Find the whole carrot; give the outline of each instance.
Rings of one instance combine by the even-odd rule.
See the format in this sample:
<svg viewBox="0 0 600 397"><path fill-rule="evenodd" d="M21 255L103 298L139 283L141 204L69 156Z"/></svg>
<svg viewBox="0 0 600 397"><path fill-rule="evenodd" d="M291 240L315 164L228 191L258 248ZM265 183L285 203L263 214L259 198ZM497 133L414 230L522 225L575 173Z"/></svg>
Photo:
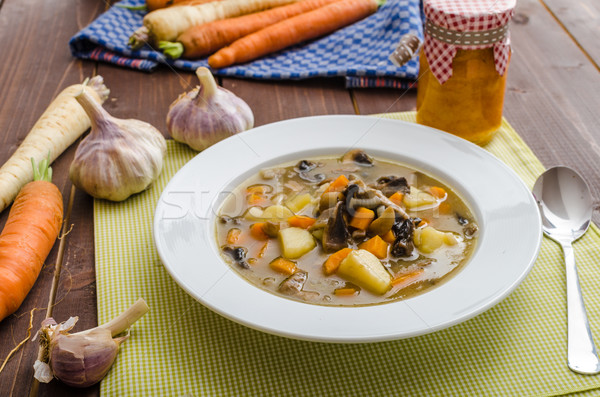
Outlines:
<svg viewBox="0 0 600 397"><path fill-rule="evenodd" d="M32 163L34 167L34 181L27 184L21 189L14 202L3 230L0 236L0 321L16 311L19 307L33 286L49 253L57 238L63 218L63 203L62 196L59 190L51 181L52 174L47 160L43 160L37 169L32 158Z"/></svg>
<svg viewBox="0 0 600 397"><path fill-rule="evenodd" d="M247 62L268 54L275 52L296 44L319 37L358 21L377 11L382 2L378 0L342 0L290 18L266 27L256 32L243 37L235 41L231 45L220 50L208 58L208 62L211 67L216 69L226 67L234 64Z"/></svg>
<svg viewBox="0 0 600 397"><path fill-rule="evenodd" d="M264 10L298 1L299 0L221 0L201 4L187 5L179 5L160 9L147 13L143 19L143 26L134 32L129 39L129 46L134 49L140 48L146 43L158 44L162 41L171 41L176 40L178 36L191 27L218 20L234 17Z"/></svg>
<svg viewBox="0 0 600 397"><path fill-rule="evenodd" d="M199 58L213 53L240 38L268 26L286 19L340 0L304 0L299 2L274 8L269 10L217 21L193 27L187 30L178 37L176 42L162 41L159 46L167 56L176 59L181 57L189 59Z"/></svg>

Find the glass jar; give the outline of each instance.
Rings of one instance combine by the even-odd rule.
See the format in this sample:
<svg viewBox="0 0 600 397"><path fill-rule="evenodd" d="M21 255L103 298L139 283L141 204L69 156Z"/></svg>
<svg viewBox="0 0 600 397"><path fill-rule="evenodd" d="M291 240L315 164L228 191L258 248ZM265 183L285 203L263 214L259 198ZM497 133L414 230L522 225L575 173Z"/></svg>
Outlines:
<svg viewBox="0 0 600 397"><path fill-rule="evenodd" d="M507 71L511 53L508 25L513 15L516 0L482 0L472 1L440 0L423 0L423 12L425 16L422 46L419 37L413 34L405 35L389 58L399 68L415 55L420 53L420 66L417 90L417 122L461 137L480 145L488 143L501 125Z"/></svg>
<svg viewBox="0 0 600 397"><path fill-rule="evenodd" d="M490 141L501 125L507 72L500 76L495 67L493 47L473 50L458 49L452 63L452 76L442 84L437 79L431 71L426 57L422 50L420 56L420 67L417 94L417 123L425 125L454 134L480 145L484 145Z"/></svg>

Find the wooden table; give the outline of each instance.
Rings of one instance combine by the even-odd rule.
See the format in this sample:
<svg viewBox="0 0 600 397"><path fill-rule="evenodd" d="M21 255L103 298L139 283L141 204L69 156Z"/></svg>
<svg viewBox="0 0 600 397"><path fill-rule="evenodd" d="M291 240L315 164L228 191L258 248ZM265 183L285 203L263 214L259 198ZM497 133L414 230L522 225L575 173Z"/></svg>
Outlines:
<svg viewBox="0 0 600 397"><path fill-rule="evenodd" d="M511 29L514 52L510 68L505 104L505 115L546 167L563 163L577 169L589 183L595 200L594 222L600 224L600 131L598 112L600 108L600 35L598 28L600 5L596 0L582 0L566 3L560 0L519 0ZM149 122L166 134L165 118L168 106L178 95L196 82L192 73L175 72L165 67L151 74L129 70L106 64L75 59L70 55L67 44L70 37L93 20L109 6L103 1L84 1L0 0L0 52L2 59L0 66L0 165L6 161L50 102L63 88L96 74L102 75L112 92L104 107L116 117L136 118ZM273 82L242 80L226 78L221 84L243 98L254 111L257 126L294 117L330 114L365 114L411 110L415 108L415 92L389 89L345 89L343 79ZM79 315L78 330L92 327L97 323L94 264L92 199L84 193L73 189L68 178L68 168L75 152L75 144L53 163L55 182L63 193L65 208L72 204L69 222L74 227L66 237L53 315L60 322L72 315ZM0 361L26 335L31 309L47 307L59 250L56 243L34 287L17 313L0 323ZM38 349L36 342L27 342L11 359L0 376L0 395L26 396L32 388L33 365ZM39 395L98 395L98 386L80 390L72 389L55 381L39 387ZM34 333L45 315L45 310L35 311ZM4 225L8 214L8 209L0 214L0 228Z"/></svg>

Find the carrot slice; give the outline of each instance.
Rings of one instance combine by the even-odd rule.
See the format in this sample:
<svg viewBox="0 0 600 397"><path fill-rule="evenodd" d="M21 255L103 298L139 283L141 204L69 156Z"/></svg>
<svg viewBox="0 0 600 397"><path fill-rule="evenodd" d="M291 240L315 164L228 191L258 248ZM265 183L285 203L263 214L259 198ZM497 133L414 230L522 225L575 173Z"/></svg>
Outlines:
<svg viewBox="0 0 600 397"><path fill-rule="evenodd" d="M425 270L421 268L414 271L395 277L391 282L392 287L400 287L397 289L401 289L405 288L417 280L424 271Z"/></svg>
<svg viewBox="0 0 600 397"><path fill-rule="evenodd" d="M237 228L233 228L228 231L227 235L226 240L228 244L237 244L240 238L241 234L241 230Z"/></svg>
<svg viewBox="0 0 600 397"><path fill-rule="evenodd" d="M295 215L287 219L288 224L292 227L297 227L305 229L307 229L311 226L317 221L315 220L317 219L306 216L299 215Z"/></svg>
<svg viewBox="0 0 600 397"><path fill-rule="evenodd" d="M440 214L450 214L452 210L452 209L450 204L444 201L445 202L440 203L440 204L438 208Z"/></svg>
<svg viewBox="0 0 600 397"><path fill-rule="evenodd" d="M294 274L297 270L296 263L290 260L280 257L278 257L269 263L269 266L274 270L285 274L290 275Z"/></svg>
<svg viewBox="0 0 600 397"><path fill-rule="evenodd" d="M264 205L268 203L268 199L261 194L257 193L251 193L246 197L247 203L248 205L253 206L259 206Z"/></svg>
<svg viewBox="0 0 600 397"><path fill-rule="evenodd" d="M345 189L345 188L349 183L349 181L346 176L342 174L342 175L338 176L333 182L332 181L324 193L333 192L340 192Z"/></svg>
<svg viewBox="0 0 600 397"><path fill-rule="evenodd" d="M260 250L257 255L258 258L263 258L268 247L269 243L268 239L264 244Z"/></svg>
<svg viewBox="0 0 600 397"><path fill-rule="evenodd" d="M394 243L395 239L395 235L393 234L392 230L389 230L387 233L382 236L382 239L386 242L391 244Z"/></svg>
<svg viewBox="0 0 600 397"><path fill-rule="evenodd" d="M432 195L438 199L442 199L446 197L447 194L445 190L441 187L436 186L432 186L429 190Z"/></svg>
<svg viewBox="0 0 600 397"><path fill-rule="evenodd" d="M397 191L389 197L389 200L398 205L401 205L403 200L404 195L401 192Z"/></svg>
<svg viewBox="0 0 600 397"><path fill-rule="evenodd" d="M358 291L357 290L353 288L346 287L344 288L339 288L334 290L334 295L339 296L351 296L355 295Z"/></svg>
<svg viewBox="0 0 600 397"><path fill-rule="evenodd" d="M344 248L330 255L323 265L323 270L326 275L331 275L336 271L340 264L348 255L352 250L351 248Z"/></svg>
<svg viewBox="0 0 600 397"><path fill-rule="evenodd" d="M359 207L355 212L354 216L350 222L349 225L357 229L362 230L366 230L375 217L375 213L371 210L364 207Z"/></svg>
<svg viewBox="0 0 600 397"><path fill-rule="evenodd" d="M252 224L250 227L250 232L251 236L258 240L264 241L269 239L269 237L265 232L263 228L265 224L265 222L260 222L258 223Z"/></svg>
<svg viewBox="0 0 600 397"><path fill-rule="evenodd" d="M362 243L358 247L359 249L363 249L368 251L380 259L383 259L387 257L388 247L389 247L388 243L383 240L380 236L377 235L372 238Z"/></svg>

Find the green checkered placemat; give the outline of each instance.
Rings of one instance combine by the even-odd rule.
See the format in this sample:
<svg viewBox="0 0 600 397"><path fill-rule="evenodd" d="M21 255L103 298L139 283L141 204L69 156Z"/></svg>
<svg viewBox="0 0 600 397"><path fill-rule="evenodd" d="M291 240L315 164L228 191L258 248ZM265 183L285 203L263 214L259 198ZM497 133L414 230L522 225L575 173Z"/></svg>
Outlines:
<svg viewBox="0 0 600 397"><path fill-rule="evenodd" d="M539 258L531 273L512 295L488 311L466 322L436 333L410 339L369 344L342 345L298 341L270 335L241 326L210 311L185 293L171 278L162 265L153 245L151 229L154 209L165 183L196 153L170 140L164 172L150 189L121 203L94 201L94 216L98 310L99 323L106 322L142 296L152 310L133 326L131 336L123 345L115 364L101 385L101 394L107 396L181 396L185 395L366 396L547 396L564 394L600 388L600 376L584 376L573 373L566 367L566 316L564 270L559 246L548 239L544 240ZM597 330L595 337L600 343L600 296L594 287L600 284L600 232L594 225L574 246L592 330ZM486 148L515 170L530 188L544 168L510 125L504 122L497 136ZM384 115L388 117L414 122L414 112Z"/></svg>

